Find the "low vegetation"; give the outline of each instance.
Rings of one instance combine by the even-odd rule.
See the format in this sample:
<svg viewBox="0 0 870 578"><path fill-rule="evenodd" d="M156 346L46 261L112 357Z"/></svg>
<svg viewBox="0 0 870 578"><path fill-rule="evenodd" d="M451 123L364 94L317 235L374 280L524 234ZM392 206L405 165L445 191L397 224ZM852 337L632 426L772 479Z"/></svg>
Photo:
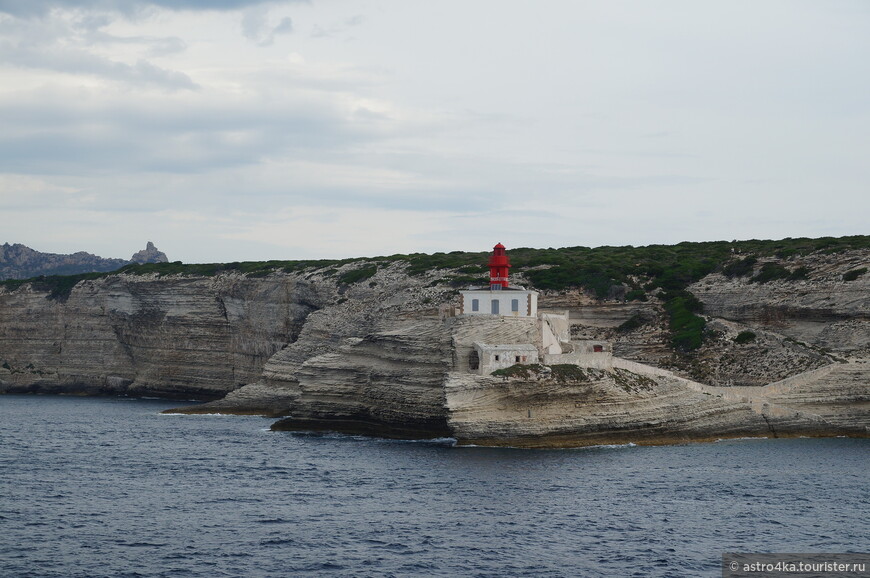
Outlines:
<svg viewBox="0 0 870 578"><path fill-rule="evenodd" d="M536 376L543 372L544 366L540 364L516 364L509 367L496 370L491 372L491 376L507 378L517 378L530 379L533 375Z"/></svg>
<svg viewBox="0 0 870 578"><path fill-rule="evenodd" d="M637 329L646 324L649 320L643 315L639 313L636 313L628 319L617 327L617 330L624 333L632 331Z"/></svg>
<svg viewBox="0 0 870 578"><path fill-rule="evenodd" d="M703 311L703 305L694 295L684 290L666 292L662 297L664 301L664 307L669 317L669 327L671 331L671 343L674 348L681 351L692 351L697 349L701 346L703 339L703 333L706 326L706 320L697 314Z"/></svg>
<svg viewBox="0 0 870 578"><path fill-rule="evenodd" d="M752 342L756 339L757 335L753 332L748 330L744 330L739 333L734 339L735 344L744 344Z"/></svg>
<svg viewBox="0 0 870 578"><path fill-rule="evenodd" d="M377 265L372 265L370 266L366 266L348 271L342 274L338 278L340 283L347 284L351 284L368 279L376 273L378 269Z"/></svg>
<svg viewBox="0 0 870 578"><path fill-rule="evenodd" d="M492 376L505 378L536 379L551 379L561 382L583 382L601 378L605 371L587 368L585 369L573 364L558 364L547 366L540 364L516 364L509 367L490 372Z"/></svg>
<svg viewBox="0 0 870 578"><path fill-rule="evenodd" d="M863 275L869 270L865 267L861 267L863 268L856 269L849 271L843 275L843 281L849 282L855 280L862 275Z"/></svg>

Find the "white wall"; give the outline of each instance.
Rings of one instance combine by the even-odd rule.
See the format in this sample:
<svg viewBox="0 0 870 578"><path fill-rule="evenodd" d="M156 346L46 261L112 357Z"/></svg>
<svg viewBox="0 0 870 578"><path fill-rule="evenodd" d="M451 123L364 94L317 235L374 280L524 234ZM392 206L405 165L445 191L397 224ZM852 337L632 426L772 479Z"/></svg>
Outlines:
<svg viewBox="0 0 870 578"><path fill-rule="evenodd" d="M546 354L558 354L563 352L562 343L570 341L570 330L567 310L563 315L548 313L541 313L541 328L543 352Z"/></svg>
<svg viewBox="0 0 870 578"><path fill-rule="evenodd" d="M518 363L523 364L534 364L539 362L539 357L536 349L510 349L510 348L495 350L485 349L475 345L475 348L479 355L480 363L478 372L482 375L487 375L496 370L510 367ZM494 358L498 356L498 361ZM519 357L520 361L515 360Z"/></svg>
<svg viewBox="0 0 870 578"><path fill-rule="evenodd" d="M461 291L462 299L462 314L469 315L492 315L492 301L498 302L498 315L504 316L531 317L537 316L537 292L524 290L514 290L494 291L487 289L485 290L473 290ZM512 300L517 300L518 311L512 311ZM473 311L473 302L476 298L478 302L478 311ZM529 311L529 303L531 299L531 315Z"/></svg>

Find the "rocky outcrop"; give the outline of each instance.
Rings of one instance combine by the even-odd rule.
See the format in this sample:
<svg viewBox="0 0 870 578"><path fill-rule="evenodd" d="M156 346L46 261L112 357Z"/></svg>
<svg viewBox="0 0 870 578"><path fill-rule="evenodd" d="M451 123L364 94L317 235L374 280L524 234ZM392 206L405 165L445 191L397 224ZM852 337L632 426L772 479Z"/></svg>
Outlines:
<svg viewBox="0 0 870 578"><path fill-rule="evenodd" d="M84 252L69 254L42 253L21 244L5 244L0 247L0 279L25 279L42 275L69 275L92 272L111 272L131 263L150 263L167 262L168 258L149 241L145 250L135 253L130 260L105 258Z"/></svg>
<svg viewBox="0 0 870 578"><path fill-rule="evenodd" d="M483 445L502 445L518 447L566 447L603 444L650 443L674 443L711 440L719 438L764 435L769 433L768 423L747 404L693 391L678 380L643 375L620 369L605 371L589 369L582 380L503 381L494 378L470 379L467 375L455 374L447 384L447 401L450 412L449 424L460 443Z"/></svg>
<svg viewBox="0 0 870 578"><path fill-rule="evenodd" d="M524 329L533 332L536 320L515 320L483 317L439 320L350 341L334 352L312 358L297 370L298 392L286 410L292 415L274 424L273 430L323 429L397 437L434 437L448 434L463 444L529 447L567 447L614 443L660 444L750 436L782 437L797 436L868 435L868 386L859 379L864 367L818 369L767 388L714 387L687 380L669 371L625 360L617 360L613 369L541 370L540 377L494 377L469 374L465 357L470 341L511 334L522 341ZM853 385L844 389L835 374L848 372ZM852 408L845 413L838 406Z"/></svg>
<svg viewBox="0 0 870 578"><path fill-rule="evenodd" d="M272 429L348 431L393 437L435 437L451 435L447 426L443 383L450 367L451 351L448 332L443 331L441 322L437 319L396 331L373 334L361 339L351 339L337 351L316 356L306 361L296 373L299 393L288 417L276 423Z"/></svg>
<svg viewBox="0 0 870 578"><path fill-rule="evenodd" d="M148 241L145 249L137 252L133 254L130 260L131 262L139 264L152 263L164 263L169 261L166 254L158 250L151 241Z"/></svg>

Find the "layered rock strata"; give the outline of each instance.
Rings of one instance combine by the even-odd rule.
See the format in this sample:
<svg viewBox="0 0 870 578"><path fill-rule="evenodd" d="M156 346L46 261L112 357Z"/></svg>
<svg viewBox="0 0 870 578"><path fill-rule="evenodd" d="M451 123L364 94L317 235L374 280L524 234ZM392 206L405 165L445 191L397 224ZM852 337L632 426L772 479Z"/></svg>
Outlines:
<svg viewBox="0 0 870 578"><path fill-rule="evenodd" d="M752 282L750 276L730 279L720 274L712 274L688 288L704 303L704 314L770 330L795 340L834 352L847 352L870 355L870 275L862 275L851 281L844 280L844 276L851 270L870 265L868 251L855 251L836 255L815 254L793 259L789 267L806 267L810 272L804 280L778 280L765 283Z"/></svg>
<svg viewBox="0 0 870 578"><path fill-rule="evenodd" d="M72 393L145 395L191 399L214 399L259 378L265 361L297 337L308 315L319 306L320 296L306 281L294 278L250 279L240 275L223 275L212 278L157 277L119 275L79 283L64 302L48 299L47 294L26 285L13 292L0 292L0 392Z"/></svg>
<svg viewBox="0 0 870 578"><path fill-rule="evenodd" d="M400 437L454 436L460 443L546 447L615 443L660 443L742 436L828 435L866 436L870 423L868 403L868 300L870 275L846 282L842 275L864 257L847 255L841 262L826 256L811 257L808 280L758 283L712 275L690 288L705 302L709 331L704 349L679 360L668 347L667 320L658 302L597 304L581 293L542 296L541 304L570 310L571 335L577 339L605 339L614 342L614 368L503 378L472 375L469 364L474 343L533 344L541 332L540 320L482 316L474 318L444 316L455 290L439 281L443 271L410 277L402 263L357 262L255 278L232 272L206 277L116 275L77 284L64 301L27 283L14 290L0 289L0 391L143 395L214 400L182 411L251 413L283 417L275 429L324 429ZM736 336L749 329L756 335L751 343L736 343ZM637 314L643 321L627 332L619 326ZM363 267L367 275L351 275Z"/></svg>
<svg viewBox="0 0 870 578"><path fill-rule="evenodd" d="M617 358L612 370L580 369L564 377L548 371L535 378L481 376L470 373L465 360L471 341L500 337L520 343L534 333L537 320L494 318L458 318L407 327L400 331L376 334L346 344L340 350L309 359L296 373L300 392L288 409L291 416L274 424L274 430L324 429L398 437L434 437L448 434L464 444L528 447L564 447L620 443L657 444L751 436L783 437L794 436L868 435L867 388L864 367L828 367L764 388L721 388L693 382L662 369ZM843 388L838 379L825 377L844 371L853 377L852 387ZM849 412L838 411L841 406L851 407Z"/></svg>

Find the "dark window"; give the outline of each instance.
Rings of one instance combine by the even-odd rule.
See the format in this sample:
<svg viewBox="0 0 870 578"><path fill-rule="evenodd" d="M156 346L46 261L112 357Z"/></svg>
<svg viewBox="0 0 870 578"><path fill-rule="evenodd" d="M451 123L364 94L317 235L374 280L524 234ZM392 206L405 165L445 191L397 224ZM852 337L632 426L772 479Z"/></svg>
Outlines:
<svg viewBox="0 0 870 578"><path fill-rule="evenodd" d="M593 345L593 351L596 352L603 352L603 346L601 345Z"/></svg>
<svg viewBox="0 0 870 578"><path fill-rule="evenodd" d="M515 356L515 363L520 363L521 358L519 357L521 356Z"/></svg>
<svg viewBox="0 0 870 578"><path fill-rule="evenodd" d="M500 356L499 355L495 355L494 357L495 361L499 361L500 360Z"/></svg>
<svg viewBox="0 0 870 578"><path fill-rule="evenodd" d="M479 311L479 299L472 299L472 311Z"/></svg>
<svg viewBox="0 0 870 578"><path fill-rule="evenodd" d="M491 313L494 314L499 314L499 301L495 299L491 301Z"/></svg>

